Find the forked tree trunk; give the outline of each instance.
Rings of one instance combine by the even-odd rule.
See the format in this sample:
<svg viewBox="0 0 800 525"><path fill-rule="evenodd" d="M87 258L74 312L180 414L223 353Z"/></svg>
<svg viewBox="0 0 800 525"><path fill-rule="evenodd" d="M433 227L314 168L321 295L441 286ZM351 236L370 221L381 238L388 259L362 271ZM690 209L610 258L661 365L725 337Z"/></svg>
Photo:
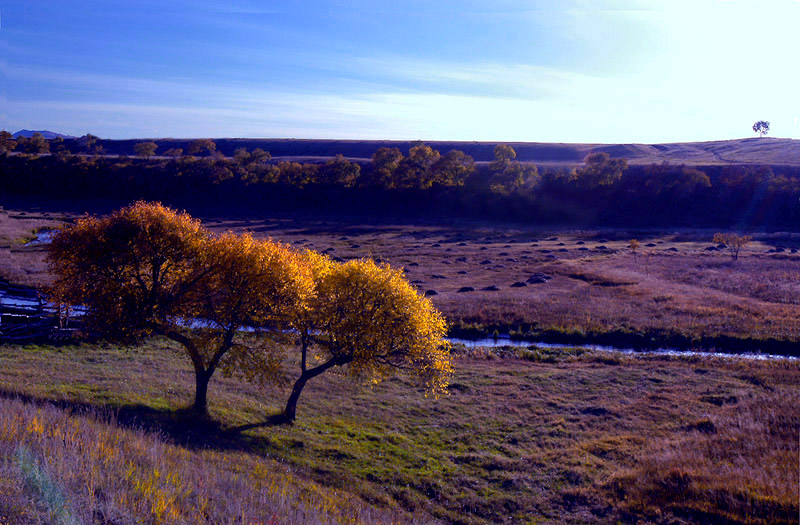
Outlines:
<svg viewBox="0 0 800 525"><path fill-rule="evenodd" d="M292 423L296 418L296 408L300 395L308 380L321 374L334 366L345 364L347 361L341 358L333 358L328 361L314 368L308 370L304 370L296 381L288 400L283 415L283 421L287 423Z"/></svg>

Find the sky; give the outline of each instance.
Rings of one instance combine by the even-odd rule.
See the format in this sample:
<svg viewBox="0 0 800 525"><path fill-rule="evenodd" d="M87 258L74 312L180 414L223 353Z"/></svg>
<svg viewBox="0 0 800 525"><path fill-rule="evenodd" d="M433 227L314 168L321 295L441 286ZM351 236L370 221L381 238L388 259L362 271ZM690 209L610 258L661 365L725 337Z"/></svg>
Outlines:
<svg viewBox="0 0 800 525"><path fill-rule="evenodd" d="M800 138L800 0L394 0L257 1L253 0L0 0L0 129L45 129L75 135L94 134L104 138L225 137L642 143L720 140L755 136L751 128L756 119L771 121L770 136Z"/></svg>

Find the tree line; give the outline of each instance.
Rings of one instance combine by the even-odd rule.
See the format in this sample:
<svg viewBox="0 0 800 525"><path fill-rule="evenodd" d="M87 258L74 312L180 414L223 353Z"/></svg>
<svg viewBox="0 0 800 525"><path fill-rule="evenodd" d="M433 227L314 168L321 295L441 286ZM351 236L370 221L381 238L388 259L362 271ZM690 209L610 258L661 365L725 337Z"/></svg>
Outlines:
<svg viewBox="0 0 800 525"><path fill-rule="evenodd" d="M479 164L458 149L442 153L420 142L405 153L396 148L379 148L368 162L356 162L339 155L321 162L301 162L273 159L268 151L239 149L229 158L218 153L212 140L201 139L190 142L185 150L173 147L159 153L155 142L136 143L137 157L98 154L96 137L86 136L72 142L81 153L67 151L62 140L47 141L40 137L22 140L22 145L0 131L0 189L10 194L74 198L151 199L186 206L203 204L294 209L303 208L370 213L410 213L588 225L695 226L751 228L795 226L800 218L800 167L742 165L693 167L671 164L633 165L602 152L590 153L579 166L538 168L535 164L518 162L513 147L501 144L495 147L493 161Z"/></svg>
<svg viewBox="0 0 800 525"><path fill-rule="evenodd" d="M409 370L424 384L431 395L445 392L452 370L445 318L407 282L400 270L365 259L339 263L322 254L308 250L300 252L278 242L257 239L249 234L213 234L190 216L156 203L137 202L104 217L87 216L59 230L49 247L48 260L55 279L51 295L59 304L87 306L81 330L114 342L133 343L158 335L179 343L195 372L194 412L206 414L209 381L218 369L267 385L285 380L283 362L298 363L293 388L279 421L294 421L298 399L308 381L334 367L342 367L349 376L375 384L399 368Z"/></svg>

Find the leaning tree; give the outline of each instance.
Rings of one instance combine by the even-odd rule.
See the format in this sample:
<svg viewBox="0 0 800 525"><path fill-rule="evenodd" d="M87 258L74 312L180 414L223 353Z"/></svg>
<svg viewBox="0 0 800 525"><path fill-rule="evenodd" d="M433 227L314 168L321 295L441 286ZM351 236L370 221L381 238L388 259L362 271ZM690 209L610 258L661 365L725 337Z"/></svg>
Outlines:
<svg viewBox="0 0 800 525"><path fill-rule="evenodd" d="M300 372L295 381L284 411L280 418L284 422L294 422L299 398L308 381L335 367L342 367L350 377L375 384L398 370L405 370L424 383L429 393L436 396L446 391L452 369L449 343L444 338L447 329L445 320L428 299L421 296L407 281L400 270L377 264L370 259L354 260L339 264L320 254L308 252L305 259L314 279L314 290L296 310L294 324L300 340Z"/></svg>

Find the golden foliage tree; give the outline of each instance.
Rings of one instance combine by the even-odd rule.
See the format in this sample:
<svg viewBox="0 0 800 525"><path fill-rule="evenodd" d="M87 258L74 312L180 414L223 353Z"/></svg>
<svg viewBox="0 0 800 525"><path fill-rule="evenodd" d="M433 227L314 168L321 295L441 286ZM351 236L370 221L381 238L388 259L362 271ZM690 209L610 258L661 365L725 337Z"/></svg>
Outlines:
<svg viewBox="0 0 800 525"><path fill-rule="evenodd" d="M307 252L306 261L315 282L314 292L296 311L295 325L300 336L300 375L296 380L282 416L283 422L295 421L297 403L303 389L309 380L334 367L346 366L347 375L375 384L399 369L411 370L426 386L429 393L437 396L445 391L452 372L449 343L444 339L447 329L445 320L428 299L421 296L406 280L400 271L367 259L336 263L321 254Z"/></svg>
<svg viewBox="0 0 800 525"><path fill-rule="evenodd" d="M609 186L621 179L628 166L625 159L618 158L612 159L607 152L594 152L587 155L584 160L584 166L573 173L579 187L583 189L593 189L599 186Z"/></svg>
<svg viewBox="0 0 800 525"><path fill-rule="evenodd" d="M150 141L138 143L134 145L134 150L137 155L143 158L148 158L154 155L158 147L157 143Z"/></svg>
<svg viewBox="0 0 800 525"><path fill-rule="evenodd" d="M231 234L214 236L188 215L157 204L139 202L103 218L85 217L55 235L49 251L50 266L56 277L54 296L63 303L87 305L86 328L112 340L134 341L153 335L162 335L180 343L194 366L196 389L193 409L200 414L207 411L207 391L210 378L229 356L231 363L258 355L261 363L269 353L272 337L244 337L240 330L244 326L264 327L263 334L280 337L288 323L287 307L302 301L302 295L310 289L310 279L304 279L296 256L286 246Z"/></svg>
<svg viewBox="0 0 800 525"><path fill-rule="evenodd" d="M208 155L213 155L216 151L216 143L209 139L195 139L190 142L187 148L187 153L190 155L196 155L204 153Z"/></svg>
<svg viewBox="0 0 800 525"><path fill-rule="evenodd" d="M636 239L631 239L628 245L634 257L634 261L636 258L637 250L639 249L640 245L639 241Z"/></svg>
<svg viewBox="0 0 800 525"><path fill-rule="evenodd" d="M12 151L16 148L17 142L11 133L3 129L0 133L0 153Z"/></svg>
<svg viewBox="0 0 800 525"><path fill-rule="evenodd" d="M748 235L740 235L730 232L728 233L716 233L713 238L713 242L725 244L733 261L738 260L739 253L741 249L752 240L752 237Z"/></svg>

